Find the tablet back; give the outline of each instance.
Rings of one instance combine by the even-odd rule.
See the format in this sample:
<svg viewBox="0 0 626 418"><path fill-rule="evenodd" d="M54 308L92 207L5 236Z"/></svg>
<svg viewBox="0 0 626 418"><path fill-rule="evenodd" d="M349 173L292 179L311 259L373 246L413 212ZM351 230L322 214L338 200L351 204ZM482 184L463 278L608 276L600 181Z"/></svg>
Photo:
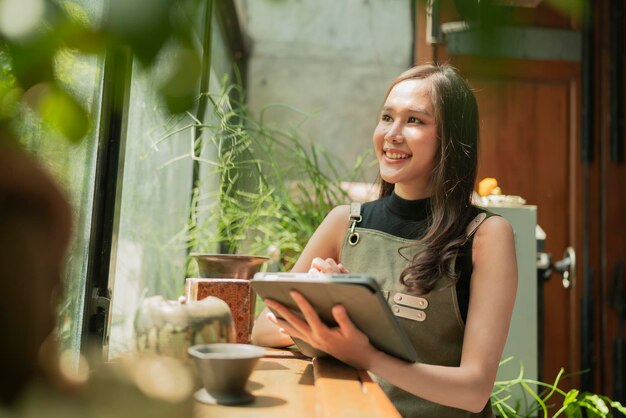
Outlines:
<svg viewBox="0 0 626 418"><path fill-rule="evenodd" d="M397 321L374 279L368 275L350 274L330 274L311 275L304 273L257 273L251 283L253 290L263 298L272 298L299 314L299 309L289 294L293 289L303 294L315 309L323 322L330 326L336 325L331 312L332 307L338 304L343 304L354 324L368 336L372 345L389 354L410 362L416 361L416 352L405 333ZM302 341L294 339L295 343L303 354L312 357L325 354Z"/></svg>

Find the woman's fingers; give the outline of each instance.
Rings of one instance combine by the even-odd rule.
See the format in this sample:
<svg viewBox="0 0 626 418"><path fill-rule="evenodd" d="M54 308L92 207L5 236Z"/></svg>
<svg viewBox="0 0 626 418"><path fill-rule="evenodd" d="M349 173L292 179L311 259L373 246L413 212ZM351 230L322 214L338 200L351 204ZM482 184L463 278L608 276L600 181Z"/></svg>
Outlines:
<svg viewBox="0 0 626 418"><path fill-rule="evenodd" d="M270 299L265 299L266 306L267 306L278 314L281 318L275 317L277 325L281 326L279 321L283 321L289 324L291 328L301 334L304 334L310 331L310 327L305 320L301 318L290 309L279 303L275 301ZM272 319L268 317L270 320Z"/></svg>
<svg viewBox="0 0 626 418"><path fill-rule="evenodd" d="M343 305L337 305L332 308L332 313L334 318L343 334L348 336L353 335L360 332L356 327L349 317L345 308Z"/></svg>
<svg viewBox="0 0 626 418"><path fill-rule="evenodd" d="M340 270L340 269L334 259L330 258L327 258L325 261L328 269L329 269L330 272L339 272Z"/></svg>
<svg viewBox="0 0 626 418"><path fill-rule="evenodd" d="M331 274L336 273L348 273L348 272L343 265L337 263L334 259L330 258L324 259L317 257L312 260L311 267L309 274L312 271L317 271L323 273Z"/></svg>
<svg viewBox="0 0 626 418"><path fill-rule="evenodd" d="M311 270L317 270L317 271L322 273L326 273L328 269L327 263L321 258L317 257L312 260L311 265Z"/></svg>
<svg viewBox="0 0 626 418"><path fill-rule="evenodd" d="M305 339L304 338L304 336L286 321L282 319L277 318L275 323L279 328L279 332L286 334L293 338Z"/></svg>
<svg viewBox="0 0 626 418"><path fill-rule="evenodd" d="M304 317L309 326L314 334L318 334L324 330L328 328L320 319L317 313L307 299L303 297L300 293L295 291L291 291L290 294L298 306Z"/></svg>
<svg viewBox="0 0 626 418"><path fill-rule="evenodd" d="M304 319L285 306L273 300L269 299L265 300L266 305L280 316L280 318L275 315L267 317L273 322L285 333L293 337L301 339L317 346L325 338L319 338L320 335L324 335L328 328L319 318L316 312L309 302L303 296L297 292L293 291L290 294L298 306L304 318Z"/></svg>
<svg viewBox="0 0 626 418"><path fill-rule="evenodd" d="M266 315L266 316L270 322L274 323L274 324L278 325L278 320L274 313L272 312L268 312Z"/></svg>

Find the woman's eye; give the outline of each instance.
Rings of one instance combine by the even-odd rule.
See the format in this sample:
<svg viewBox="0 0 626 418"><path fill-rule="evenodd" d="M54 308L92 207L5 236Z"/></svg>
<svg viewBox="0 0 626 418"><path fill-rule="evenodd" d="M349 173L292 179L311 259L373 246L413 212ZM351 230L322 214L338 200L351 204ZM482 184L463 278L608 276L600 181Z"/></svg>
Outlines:
<svg viewBox="0 0 626 418"><path fill-rule="evenodd" d="M409 123L421 123L421 121L417 118L413 116L410 116L407 121Z"/></svg>
<svg viewBox="0 0 626 418"><path fill-rule="evenodd" d="M384 114L381 116L381 120L387 122L391 122L392 120L392 118L388 115Z"/></svg>

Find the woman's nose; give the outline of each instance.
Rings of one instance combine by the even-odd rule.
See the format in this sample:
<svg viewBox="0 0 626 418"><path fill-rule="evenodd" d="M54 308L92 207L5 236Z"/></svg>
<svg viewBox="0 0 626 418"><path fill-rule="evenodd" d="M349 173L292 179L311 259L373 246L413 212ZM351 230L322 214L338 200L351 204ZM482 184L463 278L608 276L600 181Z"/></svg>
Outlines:
<svg viewBox="0 0 626 418"><path fill-rule="evenodd" d="M401 127L396 124L394 124L386 133L384 137L384 138L387 142L398 143L403 141L404 139L402 132Z"/></svg>

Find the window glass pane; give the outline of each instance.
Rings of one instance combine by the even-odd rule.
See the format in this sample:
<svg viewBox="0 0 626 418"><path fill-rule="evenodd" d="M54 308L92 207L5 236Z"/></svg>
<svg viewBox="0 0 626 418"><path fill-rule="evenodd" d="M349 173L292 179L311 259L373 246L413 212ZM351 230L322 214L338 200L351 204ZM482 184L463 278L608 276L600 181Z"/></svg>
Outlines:
<svg viewBox="0 0 626 418"><path fill-rule="evenodd" d="M192 252L207 253L220 253L219 243L216 241L217 219L219 211L219 200L220 186L219 167L214 164L219 162L218 154L219 144L215 134L219 129L221 121L214 112L213 103L209 102L204 117L204 124L209 129L203 129L196 143L199 157L199 173L193 210L194 228L189 231L190 243ZM209 92L215 100L219 99L221 87L214 67L211 71ZM188 277L198 277L199 272L196 264L189 259L187 271Z"/></svg>
<svg viewBox="0 0 626 418"><path fill-rule="evenodd" d="M232 66L224 40L219 23L214 13L212 17L212 34L211 57L211 62L213 69L211 76L211 80L221 82L224 75L232 73ZM213 92L220 91L212 89ZM216 76L218 80L214 80Z"/></svg>
<svg viewBox="0 0 626 418"><path fill-rule="evenodd" d="M191 251L202 253L217 253L221 251L217 238L217 220L219 216L220 184L220 168L213 163L219 163L219 138L220 125L225 122L218 117L214 110L214 105L209 99L203 119L204 125L208 128L202 130L196 143L199 157L199 173L196 191L196 198L195 205L192 209L195 221L194 228L189 232ZM213 12L211 26L211 71L209 79L209 94L216 102L220 100L226 86L236 81L233 69L233 64L230 60L229 52L225 44L221 26ZM188 260L187 277L197 277L199 273L195 262Z"/></svg>
<svg viewBox="0 0 626 418"><path fill-rule="evenodd" d="M183 129L178 133L172 133L188 124L188 119L169 117L153 86L154 81L158 76L158 64L155 71L146 71L134 65L131 86L123 179L117 250L115 255L113 295L109 356L133 349L133 316L143 296L159 294L166 298L175 298L183 293L186 250L185 229L188 218L191 190L193 140L190 129ZM163 59L167 59L168 54L164 54Z"/></svg>
<svg viewBox="0 0 626 418"><path fill-rule="evenodd" d="M192 116L170 117L154 88L166 75L176 55L177 45L170 45L160 55L156 64L150 70L142 69L138 64L133 65L126 138L117 247L111 268L114 276L111 325L109 336L108 356L112 357L134 349L134 316L143 298L157 294L172 300L184 294L185 279L191 264L188 255L192 243L189 235L194 153L202 160L211 160L215 150L204 140L196 140ZM223 45L216 47L214 43L223 41L214 32L212 62L210 90L219 91L215 71L217 65L222 73L230 68L226 55L219 52L225 50ZM201 189L215 188L216 182L207 175L205 162L200 161ZM213 114L210 102L203 120L207 123L216 123L207 119ZM196 47L200 48L202 30L198 30ZM203 19L197 19L196 27L203 25ZM201 134L205 137L211 132L205 131Z"/></svg>
<svg viewBox="0 0 626 418"><path fill-rule="evenodd" d="M73 208L74 235L66 265L66 284L65 295L60 307L59 334L62 349L78 351L80 347L88 250L92 208L97 138L102 86L102 60L96 56L80 54L73 50L65 49L56 54L55 75L58 81L74 95L87 109L92 122L88 135L79 144L74 144L43 125L38 117L30 110L24 109L18 128L20 140L49 170L65 190ZM75 0L63 3L75 18L95 25L102 18L102 2L97 0Z"/></svg>

